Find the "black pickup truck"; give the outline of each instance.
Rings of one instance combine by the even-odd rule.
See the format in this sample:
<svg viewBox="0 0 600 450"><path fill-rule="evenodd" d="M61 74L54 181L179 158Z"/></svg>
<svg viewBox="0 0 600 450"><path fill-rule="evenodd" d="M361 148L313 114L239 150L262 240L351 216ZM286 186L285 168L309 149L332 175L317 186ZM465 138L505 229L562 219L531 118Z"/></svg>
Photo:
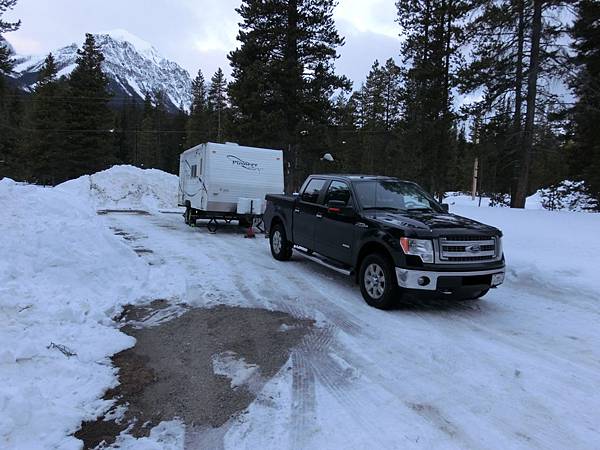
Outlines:
<svg viewBox="0 0 600 450"><path fill-rule="evenodd" d="M290 260L294 248L305 256L342 273L354 276L368 305L384 309L391 307L406 291L446 296L457 299L472 299L481 297L504 281L505 265L501 241L502 233L498 229L448 212L448 205L440 203L416 184L390 177L354 175L312 175L307 178L299 193L292 196L268 195L264 220L273 257L281 261Z"/></svg>

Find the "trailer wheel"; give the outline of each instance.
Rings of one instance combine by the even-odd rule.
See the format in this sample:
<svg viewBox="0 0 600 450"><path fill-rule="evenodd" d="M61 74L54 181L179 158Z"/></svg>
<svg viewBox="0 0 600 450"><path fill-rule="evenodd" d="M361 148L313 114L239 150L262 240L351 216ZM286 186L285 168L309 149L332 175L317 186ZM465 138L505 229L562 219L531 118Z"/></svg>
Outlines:
<svg viewBox="0 0 600 450"><path fill-rule="evenodd" d="M272 227L270 234L270 247L272 255L276 260L282 261L286 261L291 259L292 253L292 244L288 241L283 224L277 223Z"/></svg>

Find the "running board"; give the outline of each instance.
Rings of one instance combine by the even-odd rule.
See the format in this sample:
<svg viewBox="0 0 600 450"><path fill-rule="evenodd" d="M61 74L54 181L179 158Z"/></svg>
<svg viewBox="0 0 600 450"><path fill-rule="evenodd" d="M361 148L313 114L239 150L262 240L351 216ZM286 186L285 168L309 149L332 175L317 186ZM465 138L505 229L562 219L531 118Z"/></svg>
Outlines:
<svg viewBox="0 0 600 450"><path fill-rule="evenodd" d="M312 254L308 254L307 250L302 247L294 246L294 250L295 250L301 255L305 258L337 272L343 275L349 276L352 274L352 270L345 269L328 262L323 258L319 256Z"/></svg>

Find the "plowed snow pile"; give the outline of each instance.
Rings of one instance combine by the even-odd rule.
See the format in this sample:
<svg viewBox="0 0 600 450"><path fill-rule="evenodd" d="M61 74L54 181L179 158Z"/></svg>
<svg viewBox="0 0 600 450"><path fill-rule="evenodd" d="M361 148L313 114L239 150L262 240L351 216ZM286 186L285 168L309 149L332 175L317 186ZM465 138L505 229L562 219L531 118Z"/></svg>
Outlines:
<svg viewBox="0 0 600 450"><path fill-rule="evenodd" d="M96 213L98 205L158 208L171 205L176 191L176 177L157 171L144 171L130 167L117 167L89 177L83 177L56 188L48 188L19 184L6 178L0 181L0 448L39 448L78 449L82 443L70 435L78 429L82 420L93 419L108 407L101 399L105 390L116 384L115 370L111 365L109 356L133 345L134 339L118 331L112 319L125 304L138 302L151 295L170 295L154 281L149 266L128 246L111 231Z"/></svg>
<svg viewBox="0 0 600 450"><path fill-rule="evenodd" d="M140 209L150 211L177 208L178 177L156 169L141 169L133 166L121 165L90 175L86 175L59 185L57 189L63 190L89 202L93 206L98 209L102 208L109 209Z"/></svg>

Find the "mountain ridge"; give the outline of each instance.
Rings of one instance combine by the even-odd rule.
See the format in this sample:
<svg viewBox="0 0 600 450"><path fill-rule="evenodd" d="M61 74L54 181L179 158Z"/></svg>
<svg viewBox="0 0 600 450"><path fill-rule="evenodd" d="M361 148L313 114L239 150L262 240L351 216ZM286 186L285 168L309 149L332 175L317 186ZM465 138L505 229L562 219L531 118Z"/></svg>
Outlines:
<svg viewBox="0 0 600 450"><path fill-rule="evenodd" d="M148 91L151 95L159 91L163 92L168 109L172 111L179 109L189 110L192 101L191 86L192 81L188 72L177 64L161 55L156 48L149 43L125 30L120 29L94 34L96 41L104 56L103 68L109 80L109 89L115 100L130 98L142 101ZM32 91L46 55L15 55L14 59L16 63L12 76L18 86L27 91ZM69 75L76 65L77 52L82 43L75 42L52 51L56 61L59 77Z"/></svg>

